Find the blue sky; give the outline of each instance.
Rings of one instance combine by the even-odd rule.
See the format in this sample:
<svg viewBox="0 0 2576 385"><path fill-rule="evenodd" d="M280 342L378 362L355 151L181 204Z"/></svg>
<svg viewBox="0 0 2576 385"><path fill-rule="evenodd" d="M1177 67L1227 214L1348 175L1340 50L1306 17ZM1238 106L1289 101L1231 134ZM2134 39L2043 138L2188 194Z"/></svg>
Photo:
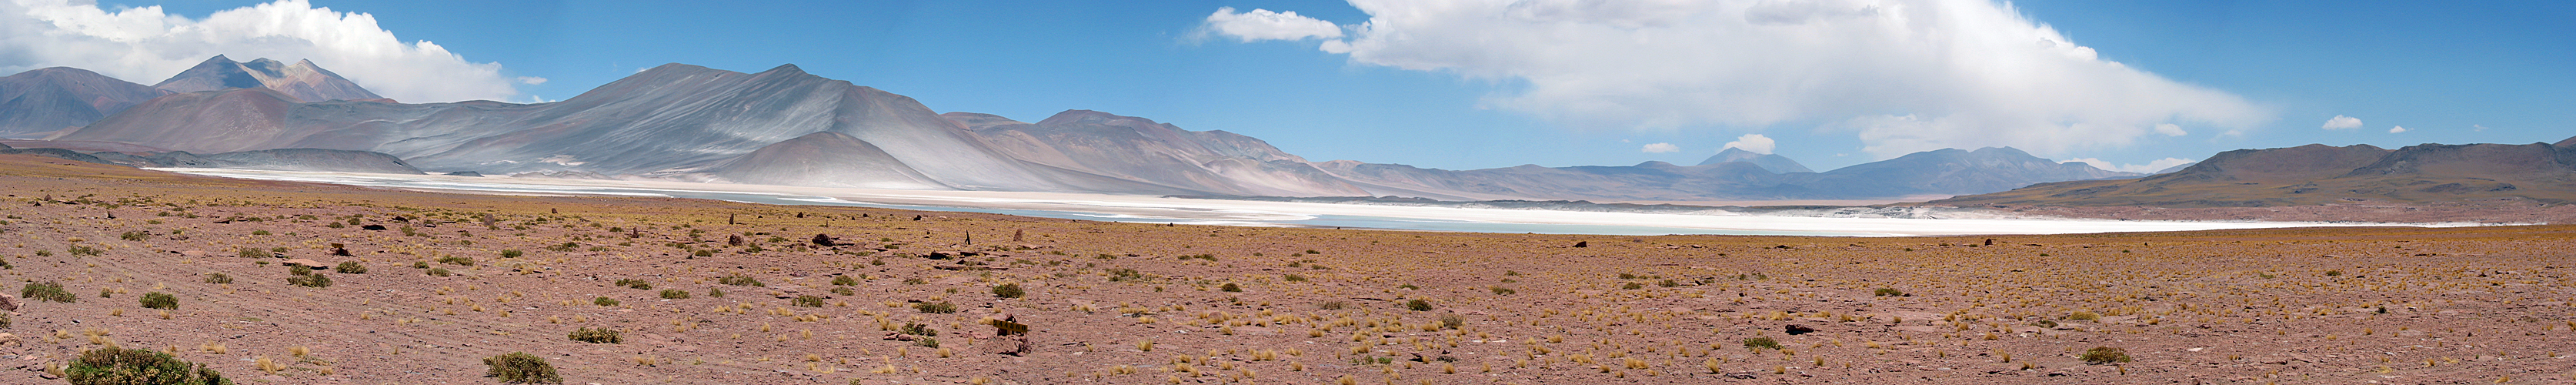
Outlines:
<svg viewBox="0 0 2576 385"><path fill-rule="evenodd" d="M1351 27L1379 16L1380 33L1508 38L1516 31L1460 30L1475 16L1386 17L1405 5L1328 1L1021 2L905 1L754 2L574 1L441 2L312 0L308 6L372 15L375 25L406 43L429 41L499 79L544 78L515 84L511 101L566 98L650 66L677 62L752 73L790 62L814 74L913 96L937 111L984 112L1031 122L1070 108L1145 117L1195 130L1221 129L1258 137L1312 160L1346 159L1456 169L1541 165L1623 165L1652 160L1693 164L1747 133L1776 140L1776 152L1825 170L1931 147L2013 144L2054 160L2086 158L2139 166L2164 158L2198 159L2224 150L2322 143L2394 147L2421 143L2552 142L2575 135L2576 67L2576 2L2379 2L2039 0L1996 7L2028 24L1971 14L1949 16L1948 25L1996 24L1994 32L2020 34L2039 24L2106 60L2143 73L2016 81L2012 70L1889 74L1907 67L1839 67L1844 62L1908 58L1848 49L1837 41L1750 49L1728 36L1698 36L1715 55L1624 58L1609 50L1610 60L1494 60L1495 51L1550 44L1467 45L1393 41ZM1218 9L1282 11L1342 27L1339 35L1256 40L1207 31ZM1893 82L1884 94L1868 88L1749 92L1730 88L1749 79L1704 79L1695 60L1747 73L1817 77L1811 84ZM171 16L196 19L261 1L105 1L100 8L158 5ZM2028 88L2015 85L2077 85L1973 103L1946 101ZM1599 92L1638 87L1678 96L1645 103ZM1816 59L1821 65L1772 68L1738 61ZM1624 25L1617 16L1569 11L1575 21ZM2007 77L1990 86L1952 79L1958 72ZM1891 15L1860 0L1829 0L1826 4ZM1779 108L1732 107L1800 97L1814 100ZM2360 119L2357 128L2323 129L2337 115ZM2091 99L2032 113L2015 106ZM1660 27L1649 19L1643 27L1594 29L1612 35ZM355 79L364 69L316 60ZM1635 67L1622 61L1672 61L1670 66ZM2159 134L2166 115L2183 135ZM1641 150L1657 142L1678 150L1654 154ZM1637 78L1591 85L1595 75ZM1337 42L1366 48L1326 52ZM1907 10L1957 1L1925 0ZM1658 36L1701 33L1677 27ZM1660 52L1699 46L1645 46ZM1982 55L1953 49L1944 58Z"/></svg>

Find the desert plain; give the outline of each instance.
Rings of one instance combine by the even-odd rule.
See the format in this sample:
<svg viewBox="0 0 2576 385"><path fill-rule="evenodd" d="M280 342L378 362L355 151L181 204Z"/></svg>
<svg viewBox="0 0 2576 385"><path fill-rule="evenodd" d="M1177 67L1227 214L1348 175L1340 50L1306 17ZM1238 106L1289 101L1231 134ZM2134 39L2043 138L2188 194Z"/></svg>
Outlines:
<svg viewBox="0 0 2576 385"><path fill-rule="evenodd" d="M1823 383L2567 383L2575 380L2576 226L2354 227L2008 236L1841 237L1548 235L1145 224L845 207L778 206L689 199L475 195L196 176L34 157L0 156L0 290L16 295L0 345L0 383L60 383L60 365L84 350L115 346L166 351L245 384L493 384L482 359L515 351L541 357L572 384L1062 384L1282 383L1301 384Z"/></svg>

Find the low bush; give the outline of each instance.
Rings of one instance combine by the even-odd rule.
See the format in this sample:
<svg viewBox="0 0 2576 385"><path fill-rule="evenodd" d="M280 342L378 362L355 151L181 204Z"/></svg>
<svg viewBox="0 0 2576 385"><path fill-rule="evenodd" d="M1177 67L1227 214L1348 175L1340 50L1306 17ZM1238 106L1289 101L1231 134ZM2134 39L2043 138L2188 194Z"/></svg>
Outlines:
<svg viewBox="0 0 2576 385"><path fill-rule="evenodd" d="M765 284L752 277L741 275L732 275L719 278L718 282L727 285L765 287Z"/></svg>
<svg viewBox="0 0 2576 385"><path fill-rule="evenodd" d="M687 291L675 289L665 289L659 292L660 298L667 299L686 299L691 298L691 293Z"/></svg>
<svg viewBox="0 0 2576 385"><path fill-rule="evenodd" d="M584 327L571 332L568 336L570 340L589 343L602 343L615 344L622 343L622 333L616 330L604 328L600 328L596 329Z"/></svg>
<svg viewBox="0 0 2576 385"><path fill-rule="evenodd" d="M333 269L335 272L347 274L363 274L367 272L368 268L359 262L353 261L346 261L336 265Z"/></svg>
<svg viewBox="0 0 2576 385"><path fill-rule="evenodd" d="M1898 297L1909 296L1900 290L1892 288L1880 288L1873 291L1874 296Z"/></svg>
<svg viewBox="0 0 2576 385"><path fill-rule="evenodd" d="M1015 283L1007 283L994 286L989 290L993 295L999 298L1022 298L1025 294L1023 289Z"/></svg>
<svg viewBox="0 0 2576 385"><path fill-rule="evenodd" d="M949 302L943 301L939 302L927 302L915 303L914 308L921 313L940 314L948 314L957 312L955 305Z"/></svg>
<svg viewBox="0 0 2576 385"><path fill-rule="evenodd" d="M203 280L205 283L218 284L228 284L233 282L233 279L227 275L219 272L208 272Z"/></svg>
<svg viewBox="0 0 2576 385"><path fill-rule="evenodd" d="M1750 349L1769 349L1778 350L1784 347L1774 339L1767 337L1754 337L1748 338L1742 341L1742 345Z"/></svg>
<svg viewBox="0 0 2576 385"><path fill-rule="evenodd" d="M158 292L149 292L139 299L140 305L145 308L172 310L178 307L177 300L174 295Z"/></svg>
<svg viewBox="0 0 2576 385"><path fill-rule="evenodd" d="M332 285L332 281L327 275L313 274L308 275L292 276L287 279L287 282L293 285L314 288L326 288Z"/></svg>
<svg viewBox="0 0 2576 385"><path fill-rule="evenodd" d="M505 383L521 384L530 383L561 383L562 380L555 369L543 358L521 352L512 353L485 358L484 363L488 366L487 377L494 377Z"/></svg>
<svg viewBox="0 0 2576 385"><path fill-rule="evenodd" d="M66 367L63 374L70 384L79 385L176 384L199 385L228 385L232 383L215 370L179 359L169 354L145 349L108 348L84 351Z"/></svg>
<svg viewBox="0 0 2576 385"><path fill-rule="evenodd" d="M592 301L595 305L604 307L609 306L616 306L621 302L615 299L607 297L597 297Z"/></svg>
<svg viewBox="0 0 2576 385"><path fill-rule="evenodd" d="M808 295L801 295L791 299L791 304L795 306L806 307L822 307L825 303L822 297Z"/></svg>
<svg viewBox="0 0 2576 385"><path fill-rule="evenodd" d="M1428 311L1433 309L1433 305L1426 300L1418 299L1411 299L1406 301L1405 308L1414 311Z"/></svg>
<svg viewBox="0 0 2576 385"><path fill-rule="evenodd" d="M21 297L35 300L68 303L75 302L77 296L69 293L60 283L52 281L33 283L22 288Z"/></svg>
<svg viewBox="0 0 2576 385"><path fill-rule="evenodd" d="M2092 364L2106 364L2126 362L2132 362L2133 360L2123 349L2114 347L2103 346L2089 349L2080 357L2086 362Z"/></svg>

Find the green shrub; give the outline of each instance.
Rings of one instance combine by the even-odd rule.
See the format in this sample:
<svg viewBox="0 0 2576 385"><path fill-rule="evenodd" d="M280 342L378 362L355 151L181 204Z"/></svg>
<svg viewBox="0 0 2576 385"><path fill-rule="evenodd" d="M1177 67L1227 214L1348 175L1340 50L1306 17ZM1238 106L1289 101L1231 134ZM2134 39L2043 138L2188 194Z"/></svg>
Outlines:
<svg viewBox="0 0 2576 385"><path fill-rule="evenodd" d="M428 275L442 277L453 276L452 272L443 268L432 268L424 272Z"/></svg>
<svg viewBox="0 0 2576 385"><path fill-rule="evenodd" d="M228 284L233 282L233 279L227 275L219 272L209 272L204 279L204 283L219 284Z"/></svg>
<svg viewBox="0 0 2576 385"><path fill-rule="evenodd" d="M927 348L937 348L940 346L940 342L936 338L922 337L915 340L916 345Z"/></svg>
<svg viewBox="0 0 2576 385"><path fill-rule="evenodd" d="M64 375L70 384L83 385L172 384L202 385L233 384L217 371L178 359L169 354L143 349L129 349L109 347L83 352L65 368Z"/></svg>
<svg viewBox="0 0 2576 385"><path fill-rule="evenodd" d="M659 292L660 298L669 299L686 299L691 298L691 293L687 291L675 289L665 289Z"/></svg>
<svg viewBox="0 0 2576 385"><path fill-rule="evenodd" d="M1465 322L1465 318L1457 314L1445 314L1439 317L1441 328L1454 330L1462 327Z"/></svg>
<svg viewBox="0 0 2576 385"><path fill-rule="evenodd" d="M1238 284L1229 282L1224 284L1220 285L1219 290L1225 292L1241 292L1242 288Z"/></svg>
<svg viewBox="0 0 2576 385"><path fill-rule="evenodd" d="M1783 348L1781 344L1769 337L1755 337L1742 340L1742 345L1750 349L1768 349L1779 350Z"/></svg>
<svg viewBox="0 0 2576 385"><path fill-rule="evenodd" d="M855 291L848 287L835 287L829 291L838 295L851 296L855 296Z"/></svg>
<svg viewBox="0 0 2576 385"><path fill-rule="evenodd" d="M648 290L653 287L650 283L644 280L628 278L615 281L615 285L637 289L644 289Z"/></svg>
<svg viewBox="0 0 2576 385"><path fill-rule="evenodd" d="M841 286L853 286L857 284L857 281L854 277L846 275L836 276L831 282L831 284Z"/></svg>
<svg viewBox="0 0 2576 385"><path fill-rule="evenodd" d="M67 303L75 302L77 297L65 290L60 283L52 281L33 283L22 288L21 297L36 300Z"/></svg>
<svg viewBox="0 0 2576 385"><path fill-rule="evenodd" d="M1622 289L1634 290L1644 288L1643 284L1636 282L1628 282L1621 285Z"/></svg>
<svg viewBox="0 0 2576 385"><path fill-rule="evenodd" d="M2067 315L2066 319L2081 321L2092 321L2100 319L2100 315L2096 313L2088 311L2077 311Z"/></svg>
<svg viewBox="0 0 2576 385"><path fill-rule="evenodd" d="M2132 362L2133 360L2130 356L2126 354L2124 349L2113 347L2103 346L2089 349L2080 357L2086 362L2092 364L2105 364L2125 362Z"/></svg>
<svg viewBox="0 0 2576 385"><path fill-rule="evenodd" d="M543 358L521 352L512 353L485 358L484 363L489 367L486 376L496 378L505 383L561 383L562 381L555 369Z"/></svg>
<svg viewBox="0 0 2576 385"><path fill-rule="evenodd" d="M791 304L795 306L806 307L821 307L825 305L823 298L809 295L801 295L791 299Z"/></svg>
<svg viewBox="0 0 2576 385"><path fill-rule="evenodd" d="M570 252L578 250L581 246L577 243L573 242L567 242L560 244L547 246L546 250L561 252ZM505 257L516 257L514 256L508 255L509 251L516 251L514 250L505 251Z"/></svg>
<svg viewBox="0 0 2576 385"><path fill-rule="evenodd" d="M1015 283L1004 283L1006 284L997 285L991 288L990 292L998 298L1022 298L1025 294L1023 289Z"/></svg>
<svg viewBox="0 0 2576 385"><path fill-rule="evenodd" d="M140 305L145 308L160 309L176 309L178 306L176 297L169 294L158 292L149 292L139 299Z"/></svg>
<svg viewBox="0 0 2576 385"><path fill-rule="evenodd" d="M466 257L447 256L438 258L436 262L464 266L472 266L476 263L474 259Z"/></svg>
<svg viewBox="0 0 2576 385"><path fill-rule="evenodd" d="M1873 295L1878 296L1896 297L1909 296L1900 290L1892 288L1881 288L1874 290Z"/></svg>
<svg viewBox="0 0 2576 385"><path fill-rule="evenodd" d="M940 302L923 302L914 304L914 308L921 313L942 314L956 313L956 308L954 304L944 301Z"/></svg>
<svg viewBox="0 0 2576 385"><path fill-rule="evenodd" d="M332 284L332 280L325 275L313 274L314 275L292 276L287 279L288 283L298 286L317 288L327 288Z"/></svg>
<svg viewBox="0 0 2576 385"><path fill-rule="evenodd" d="M1283 276L1283 280L1290 282L1304 282L1308 281L1308 278L1301 275L1295 274L1287 274Z"/></svg>
<svg viewBox="0 0 2576 385"><path fill-rule="evenodd" d="M926 325L910 322L906 322L904 325L898 328L899 333L918 336L934 336L938 335L938 331Z"/></svg>
<svg viewBox="0 0 2576 385"><path fill-rule="evenodd" d="M290 275L299 276L310 275L313 270L311 267L300 265L288 266L288 268Z"/></svg>
<svg viewBox="0 0 2576 385"><path fill-rule="evenodd" d="M514 249L505 249L500 252L500 256L504 258L517 258L522 256L525 254L522 251Z"/></svg>
<svg viewBox="0 0 2576 385"><path fill-rule="evenodd" d="M1494 295L1511 295L1516 293L1516 290L1498 286L1493 286L1488 288Z"/></svg>
<svg viewBox="0 0 2576 385"><path fill-rule="evenodd" d="M1432 310L1433 308L1432 304L1425 300L1419 299L1411 299L1406 301L1405 306L1408 309L1414 311L1425 311Z"/></svg>
<svg viewBox="0 0 2576 385"><path fill-rule="evenodd" d="M119 238L128 241L144 241L148 235L147 233L140 231L128 231L120 234Z"/></svg>
<svg viewBox="0 0 2576 385"><path fill-rule="evenodd" d="M725 293L720 290L720 288L713 288L711 287L708 291L708 296L715 298L721 298L725 297Z"/></svg>
<svg viewBox="0 0 2576 385"><path fill-rule="evenodd" d="M570 340L589 343L602 343L615 344L622 343L622 333L616 330L605 328L600 328L596 329L584 327L571 332L568 336Z"/></svg>
<svg viewBox="0 0 2576 385"><path fill-rule="evenodd" d="M727 285L765 287L765 285L756 279L748 276L740 275L733 275L719 278L718 282Z"/></svg>
<svg viewBox="0 0 2576 385"><path fill-rule="evenodd" d="M335 272L347 274L363 274L367 272L368 268L359 262L353 261L345 261L336 265L333 269Z"/></svg>
<svg viewBox="0 0 2576 385"><path fill-rule="evenodd" d="M607 297L596 297L592 302L598 306L616 306L621 302L615 299Z"/></svg>

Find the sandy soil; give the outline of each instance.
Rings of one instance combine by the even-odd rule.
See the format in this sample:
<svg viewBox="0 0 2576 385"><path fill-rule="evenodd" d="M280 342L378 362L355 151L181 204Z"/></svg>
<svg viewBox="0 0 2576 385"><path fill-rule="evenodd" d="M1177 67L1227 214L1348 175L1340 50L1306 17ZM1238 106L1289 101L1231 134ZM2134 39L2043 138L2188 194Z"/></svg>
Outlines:
<svg viewBox="0 0 2576 385"><path fill-rule="evenodd" d="M972 214L742 204L678 199L464 195L196 177L15 156L0 159L0 248L9 294L35 283L60 283L76 303L21 301L0 347L0 383L52 383L44 369L86 349L112 345L171 351L251 384L491 384L480 358L516 351L544 357L574 384L1509 383L2567 383L2576 372L2576 286L2571 286L2576 227L2338 228L1990 237L1839 238L1716 236L1608 237L1124 224ZM366 264L367 273L317 272L334 282L323 289L289 285L288 258ZM980 321L1005 316L1029 326L1027 352L991 353L1006 340ZM619 329L623 343L581 343L566 338L576 328ZM2122 348L2131 361L2093 364L2078 357L2096 347ZM143 309L136 299L151 291L176 295L176 310ZM936 329L937 347L892 331L909 324ZM952 303L955 313L923 313L920 303ZM1025 289L1016 299L993 294L1002 283ZM815 247L815 233L853 244ZM763 287L725 284L733 276L756 278ZM1748 348L1751 338L1770 338L1779 348ZM819 297L819 308L797 305L799 295ZM663 300L663 289L692 294Z"/></svg>

